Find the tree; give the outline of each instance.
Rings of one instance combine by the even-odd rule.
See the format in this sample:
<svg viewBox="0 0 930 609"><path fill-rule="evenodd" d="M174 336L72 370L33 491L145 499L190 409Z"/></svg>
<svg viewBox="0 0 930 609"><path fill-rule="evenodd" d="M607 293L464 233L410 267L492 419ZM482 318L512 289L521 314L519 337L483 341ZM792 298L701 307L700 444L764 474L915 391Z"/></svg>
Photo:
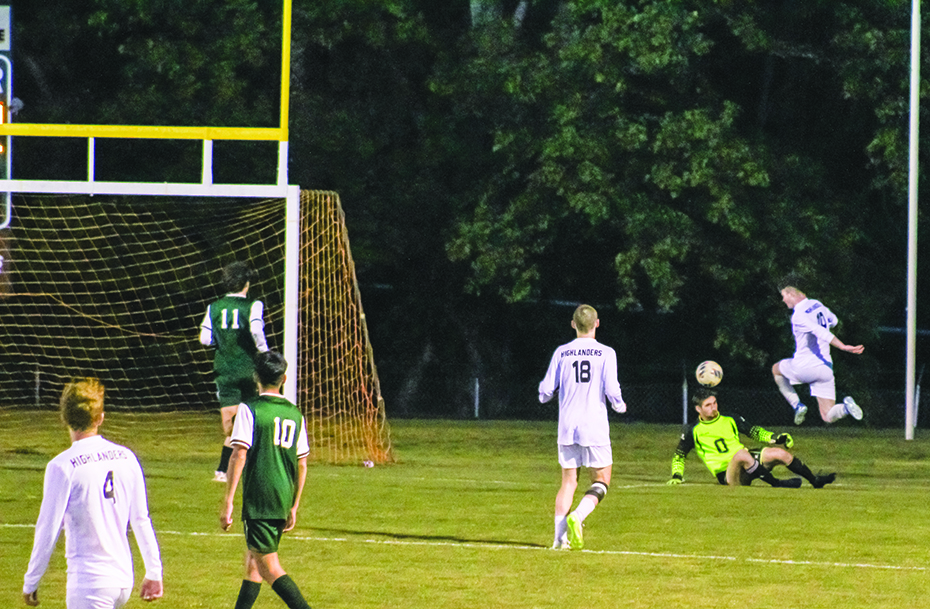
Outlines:
<svg viewBox="0 0 930 609"><path fill-rule="evenodd" d="M855 251L869 224L848 211L869 204L868 179L847 176L851 163L865 163L865 147L875 122L863 105L845 99L833 61L841 54L837 29L848 26L852 16L822 20L828 7L822 2L797 14L785 26L767 3L649 2L566 2L537 46L503 20L486 28L475 40L472 60L443 82L458 101L460 114L488 116L493 137L492 173L468 195L478 201L472 216L462 221L447 248L452 259L470 265L469 287L475 294L490 291L512 303L539 298L597 298L614 302L623 311L688 312L684 336L702 339L687 327L714 327L713 346L760 363L769 358L772 317L778 312L775 278L792 269L839 291L856 284L855 271L872 265ZM818 124L865 117L867 127L827 133ZM787 12L798 4L784 1L776 7ZM800 37L788 28L805 23Z"/></svg>

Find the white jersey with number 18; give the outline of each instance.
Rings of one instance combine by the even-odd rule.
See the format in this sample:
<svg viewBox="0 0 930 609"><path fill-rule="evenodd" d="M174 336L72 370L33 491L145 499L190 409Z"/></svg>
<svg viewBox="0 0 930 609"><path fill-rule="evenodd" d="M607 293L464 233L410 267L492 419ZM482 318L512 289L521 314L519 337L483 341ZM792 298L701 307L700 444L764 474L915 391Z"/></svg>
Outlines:
<svg viewBox="0 0 930 609"><path fill-rule="evenodd" d="M625 408L618 379L616 353L612 348L602 344L592 338L579 338L555 349L545 377L539 386L539 400L543 403L548 402L557 391L559 395L559 414L558 441L559 445L610 446L609 430L605 400L609 400L616 411L624 412Z"/></svg>

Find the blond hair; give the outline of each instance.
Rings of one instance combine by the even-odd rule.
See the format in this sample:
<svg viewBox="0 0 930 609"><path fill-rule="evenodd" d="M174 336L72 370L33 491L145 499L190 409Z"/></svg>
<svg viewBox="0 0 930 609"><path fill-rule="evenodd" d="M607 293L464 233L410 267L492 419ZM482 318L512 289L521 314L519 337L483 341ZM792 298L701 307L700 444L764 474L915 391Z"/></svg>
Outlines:
<svg viewBox="0 0 930 609"><path fill-rule="evenodd" d="M103 412L104 392L104 387L101 381L96 378L89 377L85 378L74 379L65 386L60 401L60 409L62 421L71 429L77 431L85 431L91 428Z"/></svg>
<svg viewBox="0 0 930 609"><path fill-rule="evenodd" d="M596 310L591 305L582 304L577 307L573 315L573 320L575 325L575 329L582 334L586 334L595 328L595 324L598 318Z"/></svg>

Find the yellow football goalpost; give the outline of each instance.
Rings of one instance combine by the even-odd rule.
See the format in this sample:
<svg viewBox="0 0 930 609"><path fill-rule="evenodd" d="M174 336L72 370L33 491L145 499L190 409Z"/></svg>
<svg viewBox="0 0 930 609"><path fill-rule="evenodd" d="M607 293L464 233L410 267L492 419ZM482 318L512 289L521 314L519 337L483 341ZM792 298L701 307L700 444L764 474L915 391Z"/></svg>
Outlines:
<svg viewBox="0 0 930 609"><path fill-rule="evenodd" d="M11 175L0 181L0 194L6 193L6 214L0 221L0 230L13 222L12 194L101 195L151 197L229 197L284 200L283 305L283 354L291 364L300 362L297 374L289 374L284 390L286 396L301 405L307 415L308 426L318 426L314 456L321 461L350 462L363 459L381 462L393 459L378 380L349 250L340 203L335 193L303 192L288 180L288 139L292 0L283 1L279 124L272 128L195 126L93 125L16 123L5 120L0 123L0 135L8 141L17 137L87 138L87 180L20 180ZM202 167L200 183L96 181L95 172L95 143L98 138L202 141ZM213 142L221 140L278 142L276 181L269 184L243 184L215 183L213 177ZM330 262L319 263L320 253L302 249L302 231L323 230L333 234L320 247L337 249ZM335 328L346 333L334 341L339 347L308 343L308 337L332 334ZM308 300L333 297L333 290L345 292L335 297L339 301L333 309ZM327 277L337 276L342 285L325 294L320 292ZM341 373L350 387L338 387L331 375ZM355 315L355 320L341 319L339 326L333 326L333 316ZM348 353L327 356L326 348L338 348ZM322 372L317 366L334 366L342 370ZM309 215L310 211L324 216L322 222ZM307 242L321 241L315 234ZM323 328L313 327L317 323L330 324Z"/></svg>

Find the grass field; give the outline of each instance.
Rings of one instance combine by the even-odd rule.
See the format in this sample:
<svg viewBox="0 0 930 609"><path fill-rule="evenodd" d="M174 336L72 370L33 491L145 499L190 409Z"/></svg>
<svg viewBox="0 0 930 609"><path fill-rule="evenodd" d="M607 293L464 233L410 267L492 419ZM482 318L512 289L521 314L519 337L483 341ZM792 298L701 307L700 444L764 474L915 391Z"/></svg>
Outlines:
<svg viewBox="0 0 930 609"><path fill-rule="evenodd" d="M613 424L614 476L606 501L586 520L584 552L551 551L552 507L560 476L555 457L555 423L535 422L392 421L392 435L398 462L385 467L312 465L296 530L282 541L281 561L315 608L579 608L583 607L690 608L906 608L930 606L930 449L925 438L906 443L900 431L876 432L853 427L793 429L796 453L815 470L838 471L838 482L825 489L772 489L761 485L736 489L721 488L692 454L689 458L684 486L665 487L679 427ZM214 415L133 416L110 413L103 434L136 450L146 471L151 511L166 568L165 597L152 606L134 597L126 607L233 607L241 579L242 533L238 523L230 533L220 531L216 517L223 486L211 481L220 440ZM54 413L0 410L0 607L21 606L22 577L28 561L46 462L69 443ZM65 575L62 540L39 592L43 608L64 608ZM265 585L256 608L285 607ZM141 575L141 561L137 558L137 590Z"/></svg>

